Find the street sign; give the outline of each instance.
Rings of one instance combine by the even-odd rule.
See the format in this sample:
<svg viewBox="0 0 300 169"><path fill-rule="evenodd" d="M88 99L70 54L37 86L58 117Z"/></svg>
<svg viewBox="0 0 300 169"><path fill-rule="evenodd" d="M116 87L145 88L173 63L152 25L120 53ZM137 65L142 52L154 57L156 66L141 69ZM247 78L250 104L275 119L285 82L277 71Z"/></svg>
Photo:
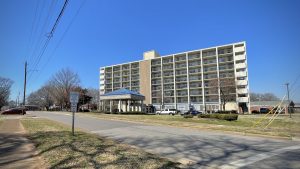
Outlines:
<svg viewBox="0 0 300 169"><path fill-rule="evenodd" d="M71 103L71 112L77 112L77 103Z"/></svg>
<svg viewBox="0 0 300 169"><path fill-rule="evenodd" d="M70 100L71 104L72 118L72 134L74 137L74 125L75 117L75 113L77 110L77 104L79 100L79 93L77 92L70 92Z"/></svg>
<svg viewBox="0 0 300 169"><path fill-rule="evenodd" d="M70 102L72 103L76 103L77 105L79 98L79 93L77 92L70 92Z"/></svg>

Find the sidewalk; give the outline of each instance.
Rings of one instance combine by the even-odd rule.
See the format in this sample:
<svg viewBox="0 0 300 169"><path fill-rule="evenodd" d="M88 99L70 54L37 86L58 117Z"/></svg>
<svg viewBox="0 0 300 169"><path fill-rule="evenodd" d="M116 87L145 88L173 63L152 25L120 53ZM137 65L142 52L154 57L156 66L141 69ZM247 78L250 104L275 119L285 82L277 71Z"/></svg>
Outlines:
<svg viewBox="0 0 300 169"><path fill-rule="evenodd" d="M43 164L41 159L37 156L36 155L36 150L33 144L24 136L25 132L25 131L19 119L17 118L6 118L0 127L0 168L4 168L8 169L17 168L35 169L46 168L41 164Z"/></svg>

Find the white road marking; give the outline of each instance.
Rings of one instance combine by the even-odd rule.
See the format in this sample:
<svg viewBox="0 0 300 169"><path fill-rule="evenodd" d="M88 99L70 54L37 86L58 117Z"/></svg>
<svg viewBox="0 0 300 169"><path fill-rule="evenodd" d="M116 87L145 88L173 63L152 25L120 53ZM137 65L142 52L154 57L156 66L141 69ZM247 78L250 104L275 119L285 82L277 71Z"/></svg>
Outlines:
<svg viewBox="0 0 300 169"><path fill-rule="evenodd" d="M226 169L234 169L246 166L254 163L271 157L274 156L290 151L300 149L300 145L295 145L297 146L292 146L279 149L277 149L273 151L259 154L255 155L256 156L249 157L245 159L238 160L225 165L219 166L219 168Z"/></svg>
<svg viewBox="0 0 300 169"><path fill-rule="evenodd" d="M54 114L63 115L71 116L73 115L68 113L54 112L50 112Z"/></svg>

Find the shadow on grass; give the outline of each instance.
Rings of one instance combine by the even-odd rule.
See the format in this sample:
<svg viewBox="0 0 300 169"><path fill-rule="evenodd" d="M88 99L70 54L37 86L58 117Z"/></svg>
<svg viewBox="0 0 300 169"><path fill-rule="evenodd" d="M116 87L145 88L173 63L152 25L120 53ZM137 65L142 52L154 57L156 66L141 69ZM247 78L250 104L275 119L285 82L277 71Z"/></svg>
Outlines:
<svg viewBox="0 0 300 169"><path fill-rule="evenodd" d="M271 141L267 139L252 140L239 138L229 137L215 136L214 138L189 135L186 135L182 137L177 136L171 137L156 137L151 139L143 137L135 137L134 139L131 137L124 137L117 139L120 142L124 142L133 145L137 146L144 149L159 152L161 156L166 157L181 159L190 160L191 162L188 168L204 168L208 167L217 168L220 166L228 164L235 161L271 151L287 146L291 143L285 143L281 142ZM290 161L281 161L274 167L285 168L291 168L289 162Z"/></svg>
<svg viewBox="0 0 300 169"><path fill-rule="evenodd" d="M37 132L28 136L33 141L39 151L39 155L42 155L48 162L50 168L112 168L110 167L117 168L179 168L179 163L174 163L138 149L106 139L90 134L79 132L73 137L69 131L50 131L46 132Z"/></svg>

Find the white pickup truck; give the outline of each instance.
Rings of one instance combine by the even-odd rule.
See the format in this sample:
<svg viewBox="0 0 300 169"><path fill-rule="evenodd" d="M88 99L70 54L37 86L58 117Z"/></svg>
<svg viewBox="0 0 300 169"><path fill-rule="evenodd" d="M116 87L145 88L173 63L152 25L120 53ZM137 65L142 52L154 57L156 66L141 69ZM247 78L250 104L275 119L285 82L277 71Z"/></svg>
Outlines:
<svg viewBox="0 0 300 169"><path fill-rule="evenodd" d="M176 109L163 109L165 110L160 110L156 111L156 114L161 115L165 114L170 115L175 115L176 113Z"/></svg>

